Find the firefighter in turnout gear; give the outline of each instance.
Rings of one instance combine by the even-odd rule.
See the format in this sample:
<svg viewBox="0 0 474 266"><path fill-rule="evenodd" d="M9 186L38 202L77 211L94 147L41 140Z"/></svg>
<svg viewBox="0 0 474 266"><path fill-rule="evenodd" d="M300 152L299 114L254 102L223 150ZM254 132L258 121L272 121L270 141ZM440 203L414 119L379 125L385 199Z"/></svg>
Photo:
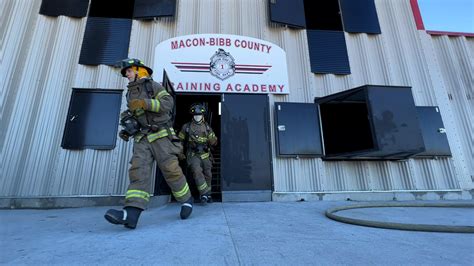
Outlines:
<svg viewBox="0 0 474 266"><path fill-rule="evenodd" d="M122 224L128 228L134 229L141 213L146 207L150 197L149 193L151 185L152 165L155 160L160 169L176 200L182 203L180 217L184 219L188 218L192 211L192 197L185 177L179 165L177 156L183 153L183 148L172 127L171 117L174 104L173 98L164 87L151 79L152 70L137 59L126 59L121 62L121 75L129 79L128 90L126 96L128 109L121 114L121 124L124 129L120 131L119 136L126 141L133 137L133 154L130 162L129 175L130 182L125 198L125 205L123 210L109 209L105 215L106 220L114 224Z"/></svg>
<svg viewBox="0 0 474 266"><path fill-rule="evenodd" d="M197 104L193 104L189 111L193 118L191 122L184 124L179 134L179 138L183 141L186 151L187 165L192 174L198 189L200 196L201 203L205 204L212 201L210 193L211 191L211 185L212 175L211 171L212 167L210 147L217 144L217 138L211 127L206 122L204 118L206 111L205 105Z"/></svg>

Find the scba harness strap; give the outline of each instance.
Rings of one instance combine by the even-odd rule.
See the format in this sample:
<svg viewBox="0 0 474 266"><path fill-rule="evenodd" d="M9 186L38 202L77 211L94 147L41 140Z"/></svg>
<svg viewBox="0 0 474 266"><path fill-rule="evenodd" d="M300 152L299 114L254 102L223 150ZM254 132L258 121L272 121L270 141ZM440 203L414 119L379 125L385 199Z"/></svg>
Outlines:
<svg viewBox="0 0 474 266"><path fill-rule="evenodd" d="M185 146L191 153L191 155L199 155L201 159L206 159L210 157L210 148L208 144L199 143L192 146L190 144L190 129L192 121L186 125L185 131L186 133ZM206 134L206 139L207 139L211 130L209 125L205 122Z"/></svg>
<svg viewBox="0 0 474 266"><path fill-rule="evenodd" d="M147 99L151 100L151 110L147 111L139 109L134 112L133 116L138 122L137 126L138 126L137 130L133 136L135 136L137 142L141 140L145 135L150 143L151 142L164 137L168 137L173 142L180 140L176 137L176 134L170 122L170 121L160 124L149 123L154 119L150 118L151 113L155 112L156 114L160 109L160 98L165 96L170 95L166 89L161 91L153 89L152 78L147 78L143 84L144 89L145 87Z"/></svg>

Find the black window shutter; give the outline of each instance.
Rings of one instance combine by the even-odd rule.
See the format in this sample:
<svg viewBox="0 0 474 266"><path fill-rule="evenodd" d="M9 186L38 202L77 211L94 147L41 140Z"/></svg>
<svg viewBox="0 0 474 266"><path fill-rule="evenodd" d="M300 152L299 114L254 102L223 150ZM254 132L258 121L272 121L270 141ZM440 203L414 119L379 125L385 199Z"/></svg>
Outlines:
<svg viewBox="0 0 474 266"><path fill-rule="evenodd" d="M132 23L131 19L108 18L94 17L89 17L87 23L84 35L79 62L79 64L90 65L97 65L102 64L109 65L113 65L118 61L128 57L128 53L129 43Z"/></svg>
<svg viewBox="0 0 474 266"><path fill-rule="evenodd" d="M438 107L434 106L417 106L416 109L420 126L422 133L425 146L425 151L417 155L421 157L426 156L452 156L450 149L449 144L440 112Z"/></svg>
<svg viewBox="0 0 474 266"><path fill-rule="evenodd" d="M321 74L350 74L350 67L347 50L345 39L344 32L335 31L307 30L308 43L311 68L311 72Z"/></svg>
<svg viewBox="0 0 474 266"><path fill-rule="evenodd" d="M89 0L43 0L41 5L39 14L50 16L55 16L55 17L63 15L73 17L86 17L89 4Z"/></svg>
<svg viewBox="0 0 474 266"><path fill-rule="evenodd" d="M61 147L65 149L112 149L115 147L119 121L119 116L122 97L122 90L104 90L82 89L73 89Z"/></svg>
<svg viewBox="0 0 474 266"><path fill-rule="evenodd" d="M159 17L174 16L176 9L176 0L135 0L134 13L133 17L137 19L151 19L155 17Z"/></svg>
<svg viewBox="0 0 474 266"><path fill-rule="evenodd" d="M381 32L374 0L339 0L343 23L344 31L352 33L361 33L380 34Z"/></svg>
<svg viewBox="0 0 474 266"><path fill-rule="evenodd" d="M276 143L278 155L284 157L291 157L302 156L313 157L322 156L323 152L321 140L321 131L320 126L318 105L311 103L293 103L275 102L275 129L277 142Z"/></svg>
<svg viewBox="0 0 474 266"><path fill-rule="evenodd" d="M304 0L268 0L270 7L270 20L273 22L283 24L290 26L301 28L306 28L305 17Z"/></svg>

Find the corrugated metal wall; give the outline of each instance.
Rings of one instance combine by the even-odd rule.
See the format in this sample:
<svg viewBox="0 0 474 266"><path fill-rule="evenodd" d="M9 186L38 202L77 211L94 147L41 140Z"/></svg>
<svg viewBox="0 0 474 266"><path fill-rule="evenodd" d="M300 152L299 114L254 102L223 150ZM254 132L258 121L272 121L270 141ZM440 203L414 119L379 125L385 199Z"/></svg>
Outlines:
<svg viewBox="0 0 474 266"><path fill-rule="evenodd" d="M416 105L439 105L454 157L435 160L418 159L399 162L324 162L319 159L273 159L275 192L284 192L429 190L468 189L472 187L471 177L474 173L473 78L474 39L463 37L432 37L421 31L417 31L408 0L376 0L376 6L382 31L382 35L345 34L352 74L345 76L311 74L310 69L306 31L286 28L269 22L267 0L179 0L176 18L165 18L150 22L133 21L129 52L129 57L138 57L153 66L154 46L166 39L186 34L215 33L244 35L262 39L275 43L287 51L287 57L291 95L270 97L272 109L274 101L313 102L313 97L326 95L366 84L397 85L412 86ZM125 80L107 66L94 67L79 65L78 61L87 18L79 19L61 16L57 18L38 15L41 0L0 0L0 78L1 82L0 103L0 151L0 196L51 196L124 194L128 182L127 171L132 145L118 140L116 148L111 151L86 150L80 151L64 150L60 147L72 88L110 89L125 88Z"/></svg>

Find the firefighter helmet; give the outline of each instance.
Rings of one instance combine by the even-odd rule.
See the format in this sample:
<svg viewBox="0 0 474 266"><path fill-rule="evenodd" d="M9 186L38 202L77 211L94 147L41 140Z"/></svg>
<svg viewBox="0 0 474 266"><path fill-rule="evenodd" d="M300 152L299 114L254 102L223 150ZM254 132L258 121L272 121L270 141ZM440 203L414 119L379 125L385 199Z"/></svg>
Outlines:
<svg viewBox="0 0 474 266"><path fill-rule="evenodd" d="M206 109L205 106L199 103L196 103L191 106L189 111L191 115L204 115L206 113Z"/></svg>
<svg viewBox="0 0 474 266"><path fill-rule="evenodd" d="M126 77L126 69L127 69L133 66L141 67L145 68L150 76L152 75L153 71L153 70L144 64L143 61L133 58L130 59L128 58L121 61L120 62L121 71L120 71L123 77Z"/></svg>

